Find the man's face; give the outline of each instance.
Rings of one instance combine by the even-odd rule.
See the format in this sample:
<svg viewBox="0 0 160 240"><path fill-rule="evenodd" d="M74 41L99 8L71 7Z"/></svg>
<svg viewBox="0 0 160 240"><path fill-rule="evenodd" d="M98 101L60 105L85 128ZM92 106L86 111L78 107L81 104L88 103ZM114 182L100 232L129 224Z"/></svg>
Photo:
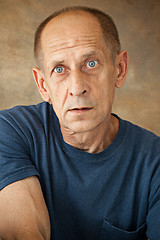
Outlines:
<svg viewBox="0 0 160 240"><path fill-rule="evenodd" d="M43 31L41 40L43 55L43 62L44 84L54 109L59 119L62 131L64 129L74 132L84 132L91 131L110 118L112 105L114 97L114 93L116 77L115 68L110 58L109 48L106 46L100 26L96 18L88 13L78 11L63 14L50 21Z"/></svg>

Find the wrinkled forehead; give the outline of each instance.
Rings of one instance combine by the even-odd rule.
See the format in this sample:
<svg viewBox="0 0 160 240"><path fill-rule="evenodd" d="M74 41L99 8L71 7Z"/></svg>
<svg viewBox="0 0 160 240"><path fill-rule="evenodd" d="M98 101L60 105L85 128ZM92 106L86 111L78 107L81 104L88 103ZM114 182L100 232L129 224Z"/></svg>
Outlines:
<svg viewBox="0 0 160 240"><path fill-rule="evenodd" d="M42 33L41 40L41 45L43 53L43 55L46 55L48 51L52 51L52 52L56 51L63 50L67 47L75 47L79 45L92 44L97 45L100 41L104 41L103 36L102 30L98 21L96 17L95 17L91 14L87 12L81 11L72 11L70 12L61 14L50 21L46 26Z"/></svg>

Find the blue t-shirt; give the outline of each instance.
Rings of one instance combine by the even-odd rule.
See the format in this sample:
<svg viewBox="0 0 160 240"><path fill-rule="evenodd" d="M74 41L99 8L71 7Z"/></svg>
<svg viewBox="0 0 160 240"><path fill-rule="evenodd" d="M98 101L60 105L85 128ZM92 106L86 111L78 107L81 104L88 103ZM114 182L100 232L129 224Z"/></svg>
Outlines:
<svg viewBox="0 0 160 240"><path fill-rule="evenodd" d="M15 181L34 175L38 176L49 212L51 224L51 240L141 240L146 239L146 236L152 240L160 240L160 138L148 131L121 119L116 116L119 120L119 131L113 143L102 152L95 154L87 153L79 150L64 142L60 129L59 122L53 110L52 106L47 103L41 103L34 106L21 106L6 110L0 111L0 189Z"/></svg>

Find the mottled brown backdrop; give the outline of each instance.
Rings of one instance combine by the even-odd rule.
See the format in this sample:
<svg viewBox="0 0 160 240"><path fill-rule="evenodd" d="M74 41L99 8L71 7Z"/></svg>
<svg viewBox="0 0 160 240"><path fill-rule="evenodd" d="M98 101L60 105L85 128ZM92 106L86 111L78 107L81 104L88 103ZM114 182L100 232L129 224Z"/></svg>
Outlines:
<svg viewBox="0 0 160 240"><path fill-rule="evenodd" d="M67 1L63 0L0 0L0 109L10 108L15 105L25 105L39 103L41 99L33 79L32 72L32 68L35 64L33 53L33 39L35 30L38 24L45 18L54 11L66 6L77 5L96 7L111 15L115 21L119 30L122 47L122 49L126 49L129 53L130 60L129 69L127 80L122 89L116 90L116 95L113 112L118 113L120 117L127 119L160 135L160 54L160 0L69 0Z"/></svg>

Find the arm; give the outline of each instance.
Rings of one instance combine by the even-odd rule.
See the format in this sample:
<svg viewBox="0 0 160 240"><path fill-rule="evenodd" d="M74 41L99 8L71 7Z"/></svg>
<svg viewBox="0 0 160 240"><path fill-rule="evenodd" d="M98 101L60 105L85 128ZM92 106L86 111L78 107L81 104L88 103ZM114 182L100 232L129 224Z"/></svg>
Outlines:
<svg viewBox="0 0 160 240"><path fill-rule="evenodd" d="M0 193L0 238L6 240L10 240L14 239L21 240L21 239L28 240L50 240L50 224L48 212L45 203L39 182L37 177L33 176L13 183L4 188Z"/></svg>

